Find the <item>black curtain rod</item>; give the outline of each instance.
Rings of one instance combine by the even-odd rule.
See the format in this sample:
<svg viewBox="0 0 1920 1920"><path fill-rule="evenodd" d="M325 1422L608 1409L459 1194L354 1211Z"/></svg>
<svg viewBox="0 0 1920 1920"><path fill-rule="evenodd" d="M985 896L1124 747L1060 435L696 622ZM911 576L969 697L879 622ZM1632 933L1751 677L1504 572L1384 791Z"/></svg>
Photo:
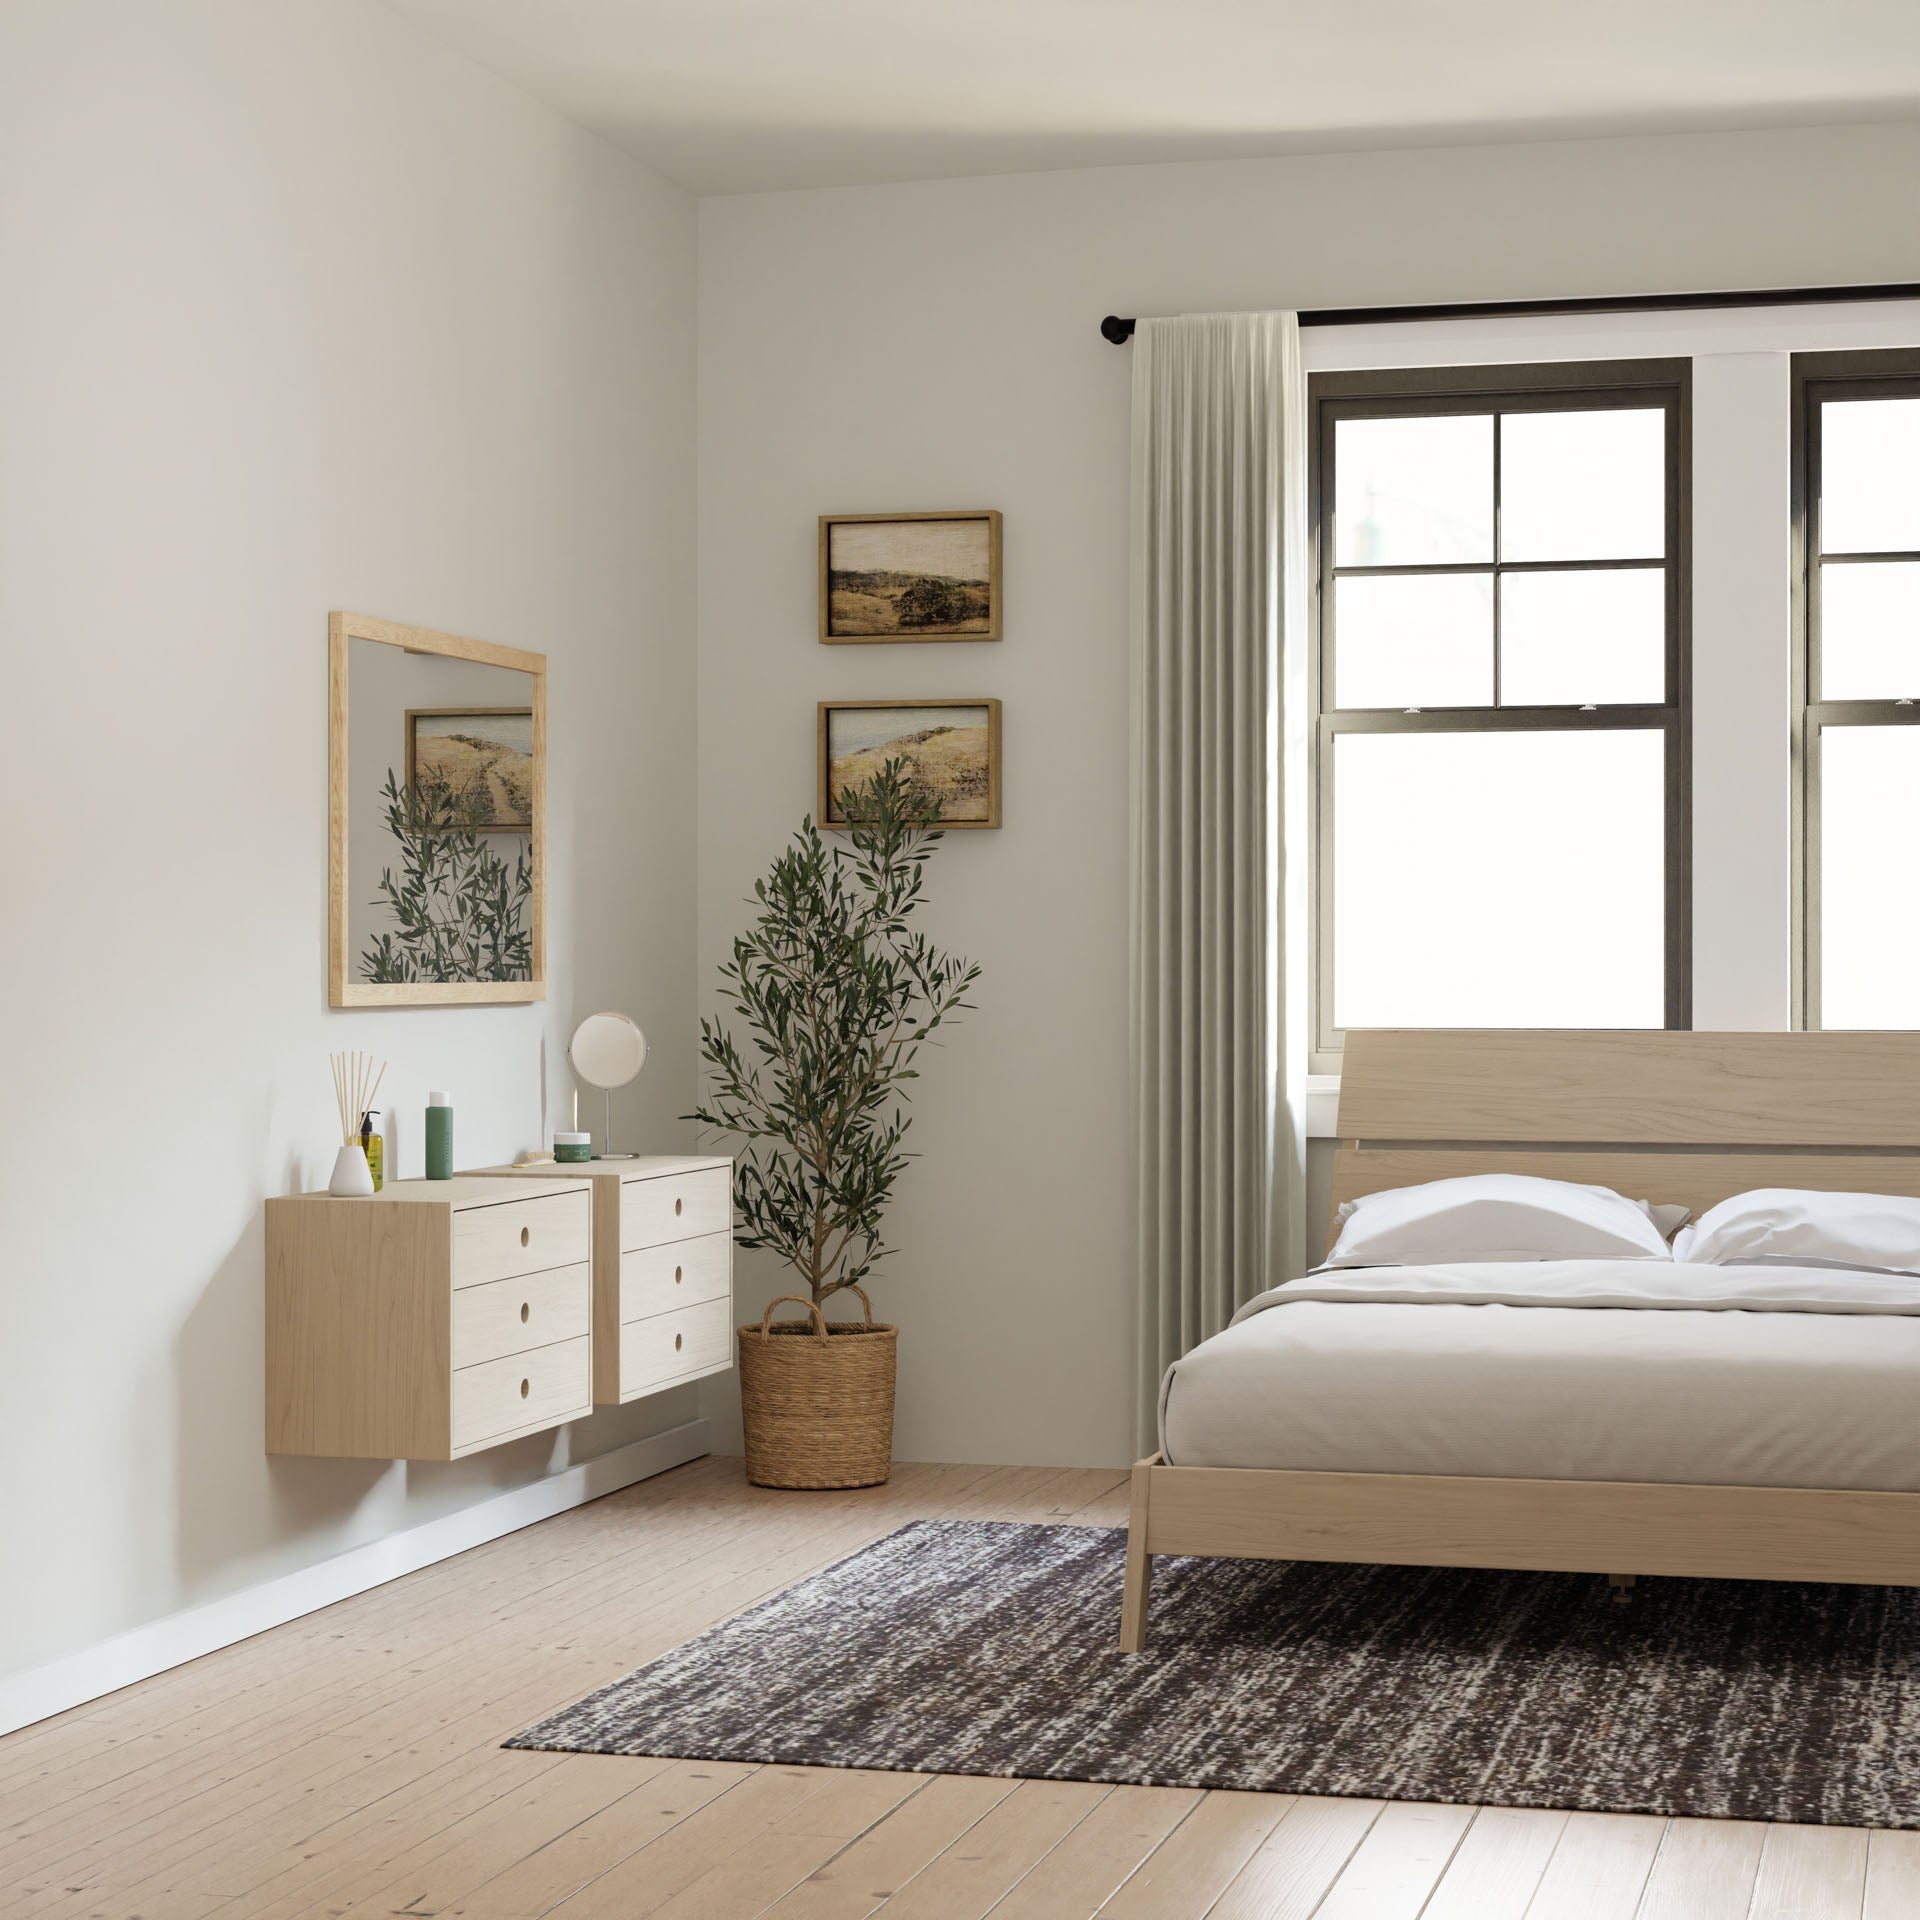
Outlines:
<svg viewBox="0 0 1920 1920"><path fill-rule="evenodd" d="M1328 309L1299 312L1300 327L1362 325L1483 317L1516 318L1590 315L1620 312L1671 311L1909 299L1920 299L1920 282L1875 285L1589 297L1534 301L1482 302ZM1114 345L1125 345L1134 334L1136 318L1108 315L1100 323L1101 336Z"/></svg>

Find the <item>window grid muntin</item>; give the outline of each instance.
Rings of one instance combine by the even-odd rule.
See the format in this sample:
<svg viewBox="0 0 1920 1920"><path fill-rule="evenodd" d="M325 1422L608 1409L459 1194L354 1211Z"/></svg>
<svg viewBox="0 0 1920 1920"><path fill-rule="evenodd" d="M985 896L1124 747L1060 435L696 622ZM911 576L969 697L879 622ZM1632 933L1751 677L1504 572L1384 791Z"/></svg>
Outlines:
<svg viewBox="0 0 1920 1920"><path fill-rule="evenodd" d="M1691 1025L1691 903L1689 583L1690 361L1668 360L1316 374L1310 378L1310 549L1315 602L1310 627L1310 681L1314 694L1312 871L1313 951L1310 986L1313 1071L1337 1071L1344 1036L1332 1024L1334 940L1332 742L1343 731L1548 731L1619 727L1662 730L1665 795L1665 1024L1670 1030ZM1657 567L1665 569L1666 697L1660 704L1528 707L1343 708L1331 705L1337 640L1332 634L1333 581L1344 575L1390 572L1488 573L1493 587L1494 699L1499 702L1500 573ZM1500 414L1657 408L1665 413L1664 553L1660 560L1500 561ZM1398 567L1335 566L1331 514L1335 493L1335 422L1340 418L1422 416L1444 412L1494 415L1494 559L1490 562L1409 563Z"/></svg>
<svg viewBox="0 0 1920 1920"><path fill-rule="evenodd" d="M1897 349L1797 354L1793 356L1792 458L1793 584L1795 637L1793 675L1797 722L1793 733L1799 775L1794 784L1794 1016L1797 1027L1816 1030L1821 1024L1820 768L1822 735L1827 727L1920 725L1920 684L1912 696L1869 700L1823 700L1820 628L1821 585L1825 567L1883 560L1920 560L1920 549L1825 554L1821 536L1821 409L1824 401L1920 397L1920 349Z"/></svg>

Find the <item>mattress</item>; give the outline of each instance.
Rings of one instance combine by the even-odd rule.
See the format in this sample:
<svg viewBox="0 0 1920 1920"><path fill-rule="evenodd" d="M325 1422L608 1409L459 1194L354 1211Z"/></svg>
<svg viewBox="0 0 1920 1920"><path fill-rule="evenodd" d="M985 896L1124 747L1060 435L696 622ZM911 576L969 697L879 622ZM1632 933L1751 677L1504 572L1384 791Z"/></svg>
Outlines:
<svg viewBox="0 0 1920 1920"><path fill-rule="evenodd" d="M1920 1491L1920 1278L1850 1269L1588 1260L1322 1271L1263 1294L1167 1372L1161 1399L1162 1452L1169 1465L1588 1480Z"/></svg>

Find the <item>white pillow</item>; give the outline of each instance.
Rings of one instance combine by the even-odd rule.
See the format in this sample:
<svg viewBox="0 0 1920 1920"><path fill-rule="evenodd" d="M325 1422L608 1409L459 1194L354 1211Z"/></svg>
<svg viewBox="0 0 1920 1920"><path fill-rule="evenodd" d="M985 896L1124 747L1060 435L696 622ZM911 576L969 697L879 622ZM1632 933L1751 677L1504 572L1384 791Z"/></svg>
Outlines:
<svg viewBox="0 0 1920 1920"><path fill-rule="evenodd" d="M1708 1210L1695 1225L1683 1230L1674 1243L1674 1258L1697 1264L1823 1264L1891 1272L1920 1273L1920 1199L1877 1194L1770 1188L1735 1194Z"/></svg>
<svg viewBox="0 0 1920 1920"><path fill-rule="evenodd" d="M1645 1203L1630 1201L1611 1189L1522 1175L1490 1174L1447 1179L1369 1194L1342 1207L1340 1232L1323 1265L1337 1267L1592 1258L1667 1259L1674 1257Z"/></svg>
<svg viewBox="0 0 1920 1920"><path fill-rule="evenodd" d="M1655 1204L1642 1201L1635 1203L1645 1209L1664 1239L1672 1241L1679 1229L1685 1225L1690 1218L1691 1210L1687 1205L1669 1203Z"/></svg>

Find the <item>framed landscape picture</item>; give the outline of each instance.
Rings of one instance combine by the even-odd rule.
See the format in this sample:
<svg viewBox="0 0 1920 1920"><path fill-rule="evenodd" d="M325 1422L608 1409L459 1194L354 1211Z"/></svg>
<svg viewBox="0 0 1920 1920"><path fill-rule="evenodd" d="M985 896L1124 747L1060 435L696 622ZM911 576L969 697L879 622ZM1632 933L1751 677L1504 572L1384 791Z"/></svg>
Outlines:
<svg viewBox="0 0 1920 1920"><path fill-rule="evenodd" d="M532 709L507 707L427 710L413 709L406 712L406 776L409 789L418 794L424 781L474 805L474 827L479 831L526 832L531 828L534 760Z"/></svg>
<svg viewBox="0 0 1920 1920"><path fill-rule="evenodd" d="M843 830L849 824L839 798L847 788L861 786L890 759L902 762L912 792L940 803L939 824L944 828L998 828L1001 823L1001 703L991 699L964 701L909 700L820 702L818 710L818 767L817 816L822 827Z"/></svg>
<svg viewBox="0 0 1920 1920"><path fill-rule="evenodd" d="M986 511L821 516L819 536L819 639L826 644L1000 639L1002 635L1001 514Z"/></svg>

